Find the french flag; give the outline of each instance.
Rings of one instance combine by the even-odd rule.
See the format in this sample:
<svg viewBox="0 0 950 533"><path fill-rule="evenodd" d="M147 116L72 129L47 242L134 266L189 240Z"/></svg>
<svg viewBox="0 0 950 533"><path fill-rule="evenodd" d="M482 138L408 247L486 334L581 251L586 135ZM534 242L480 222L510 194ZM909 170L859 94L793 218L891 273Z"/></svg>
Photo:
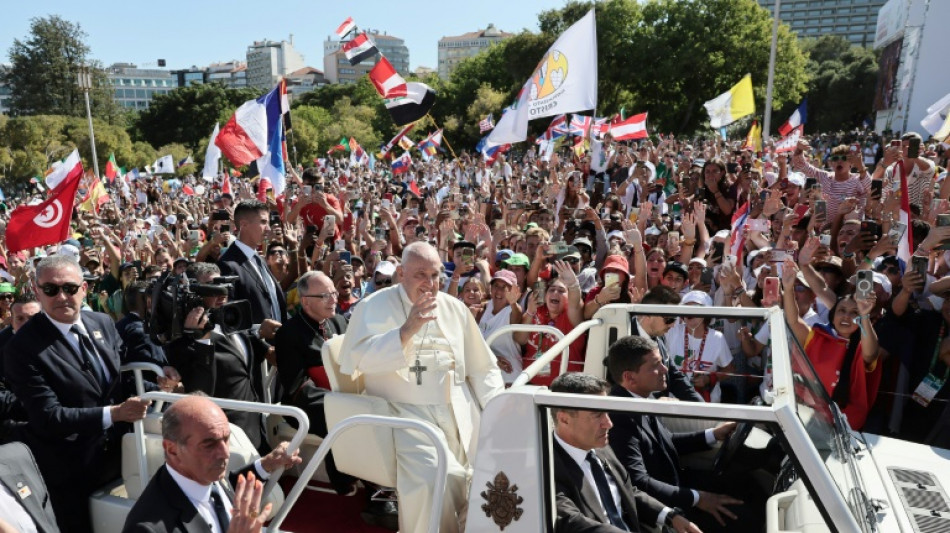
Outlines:
<svg viewBox="0 0 950 533"><path fill-rule="evenodd" d="M745 202L733 215L731 225L731 231L729 247L729 255L735 256L737 265L742 264L742 254L745 243L746 231L746 223L749 216L750 206L749 202Z"/></svg>
<svg viewBox="0 0 950 533"><path fill-rule="evenodd" d="M268 131L268 140L267 151L256 161L261 177L261 183L269 182L275 192L276 196L283 192L285 172L285 146L286 140L283 116L289 112L289 102L286 92L286 82L282 79L275 88L264 97Z"/></svg>
<svg viewBox="0 0 950 533"><path fill-rule="evenodd" d="M268 93L258 99L247 101L236 110L234 114L221 130L215 140L215 144L232 163L236 167L243 166L262 157L268 150L269 139L268 118L266 106L267 100L272 94Z"/></svg>
<svg viewBox="0 0 950 533"><path fill-rule="evenodd" d="M411 157L409 153L405 153L398 158L394 160L391 166L393 174L396 175L404 173L408 171L410 166L412 162Z"/></svg>
<svg viewBox="0 0 950 533"><path fill-rule="evenodd" d="M796 127L803 125L807 122L807 97L801 103L788 120L778 128L779 135L786 136Z"/></svg>

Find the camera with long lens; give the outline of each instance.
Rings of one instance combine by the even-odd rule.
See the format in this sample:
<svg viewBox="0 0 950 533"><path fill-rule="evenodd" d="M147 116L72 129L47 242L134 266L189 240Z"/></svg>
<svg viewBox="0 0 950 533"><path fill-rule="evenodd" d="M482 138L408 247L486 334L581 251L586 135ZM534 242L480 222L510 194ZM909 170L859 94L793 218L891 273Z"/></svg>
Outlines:
<svg viewBox="0 0 950 533"><path fill-rule="evenodd" d="M151 307L146 322L149 327L149 333L154 341L163 344L171 342L185 336L196 338L200 337L217 326L223 335L250 329L252 324L250 303L246 300L239 300L227 303L217 308L207 310L209 320L203 330L186 329L184 324L186 316L195 308L204 305L203 297L227 296L238 276L220 276L213 279L211 283L199 283L184 276L178 276L168 273L155 281L151 289Z"/></svg>

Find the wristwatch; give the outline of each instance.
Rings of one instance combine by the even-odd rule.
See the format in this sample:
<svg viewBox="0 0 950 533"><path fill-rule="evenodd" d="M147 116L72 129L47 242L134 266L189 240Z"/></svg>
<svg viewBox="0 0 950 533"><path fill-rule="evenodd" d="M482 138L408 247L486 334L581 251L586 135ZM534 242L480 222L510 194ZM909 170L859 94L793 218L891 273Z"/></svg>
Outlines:
<svg viewBox="0 0 950 533"><path fill-rule="evenodd" d="M678 516L683 516L683 512L680 509L673 507L667 514L665 518L665 525L669 527L673 527L673 520Z"/></svg>

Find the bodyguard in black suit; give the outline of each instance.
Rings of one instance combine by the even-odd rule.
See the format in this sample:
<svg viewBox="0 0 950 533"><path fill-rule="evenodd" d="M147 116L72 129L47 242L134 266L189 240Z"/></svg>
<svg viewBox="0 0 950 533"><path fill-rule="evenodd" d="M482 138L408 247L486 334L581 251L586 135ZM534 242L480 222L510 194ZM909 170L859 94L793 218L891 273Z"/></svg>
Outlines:
<svg viewBox="0 0 950 533"><path fill-rule="evenodd" d="M43 310L20 329L4 348L4 366L8 383L27 411L29 423L23 430L23 440L31 449L47 483L61 529L72 533L90 531L88 497L96 488L120 476L119 436L130 428L127 424L144 417L148 403L129 396L119 377L121 342L111 319L105 314L79 311L87 292L78 263L67 257L53 256L40 261L36 270L36 293Z"/></svg>
<svg viewBox="0 0 950 533"><path fill-rule="evenodd" d="M713 444L728 437L735 428L735 423L724 423L715 428L697 432L673 434L652 414L625 412L610 412L613 425L609 432L610 446L631 478L635 486L667 505L687 510L687 515L702 526L704 531L717 531L726 524L724 518L729 518L731 527L735 528L736 513L726 505L740 505L742 501L727 495L700 489L682 468L679 461L679 455L710 449ZM607 363L611 373L617 383L610 392L611 396L626 398L649 398L652 393L665 388L667 371L655 342L642 337L630 336L618 340L609 349ZM701 483L703 489L709 489L713 484L710 478Z"/></svg>
<svg viewBox="0 0 950 533"><path fill-rule="evenodd" d="M128 515L122 533L140 532L161 533L183 532L194 533L238 533L259 531L271 509L270 504L259 510L262 485L255 477L266 479L277 467L289 468L300 463L299 457L286 454L287 443L282 443L269 454L236 473L228 473L230 425L222 410L207 398L200 396L190 396L174 403L164 415L162 420L163 446L166 462L152 478Z"/></svg>
<svg viewBox="0 0 950 533"><path fill-rule="evenodd" d="M0 446L0 499L0 518L11 524L16 530L18 525L27 526L29 524L19 524L15 513L25 513L25 517L20 514L22 520L31 520L33 525L39 533L58 533L59 531L45 483L40 473L32 454L27 446L20 442L15 442ZM19 509L11 507L16 505Z"/></svg>
<svg viewBox="0 0 950 533"><path fill-rule="evenodd" d="M0 331L0 443L22 440L19 435L20 428L27 422L27 413L13 392L8 387L3 369L3 361L2 350L17 331L31 318L41 311L40 305L31 293L25 293L17 297L11 307L12 315L11 325Z"/></svg>
<svg viewBox="0 0 950 533"><path fill-rule="evenodd" d="M612 533L620 531L641 531L640 525L666 525L678 532L700 533L699 529L675 509L666 506L633 486L627 473L607 444L611 420L606 412L552 408L551 413L555 420L554 444L554 472L556 492L557 518L554 530L559 533ZM605 395L609 385L602 379L580 373L570 373L559 376L551 385L551 391L578 394Z"/></svg>
<svg viewBox="0 0 950 533"><path fill-rule="evenodd" d="M704 402L703 398L695 389L684 373L675 365L670 362L663 337L671 328L675 321L676 317L669 317L634 315L631 320L631 334L649 338L657 343L661 354L668 369L667 384L661 392L668 393L683 401ZM642 304L659 305L677 305L680 301L680 295L665 286L656 286L645 294L641 302ZM619 379L615 376L610 375L615 382Z"/></svg>
<svg viewBox="0 0 950 533"><path fill-rule="evenodd" d="M251 303L252 323L262 325L267 318L280 324L286 321L286 301L278 281L270 272L265 261L257 252L264 239L265 232L269 230L269 211L266 204L256 201L243 201L234 209L234 223L237 230L237 239L228 248L217 263L224 276L239 276L231 295L233 300L247 300ZM275 324L262 327L262 338L271 339Z"/></svg>
<svg viewBox="0 0 950 533"><path fill-rule="evenodd" d="M223 334L219 328L209 329L207 311L223 306L228 300L227 290L222 284L218 295L204 297L203 305L190 311L185 319L184 328L195 330L207 330L200 338L182 337L166 346L170 362L181 375L186 392L200 391L210 396L246 401L261 402L263 397L263 379L260 365L265 359L268 348L260 339L244 332ZM226 415L232 423L242 427L253 444L260 450L265 442L261 414L228 410ZM196 263L190 267L197 283L210 284L220 273L216 265L209 263Z"/></svg>

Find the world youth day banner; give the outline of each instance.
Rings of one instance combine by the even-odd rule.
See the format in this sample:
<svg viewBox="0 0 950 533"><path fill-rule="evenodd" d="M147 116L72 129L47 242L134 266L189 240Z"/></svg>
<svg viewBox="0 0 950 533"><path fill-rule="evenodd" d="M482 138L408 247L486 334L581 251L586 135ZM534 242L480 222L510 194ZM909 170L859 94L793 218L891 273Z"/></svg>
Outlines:
<svg viewBox="0 0 950 533"><path fill-rule="evenodd" d="M582 18L565 31L549 49L520 91L514 104L506 110L487 139L486 148L523 141L527 138L527 125L530 120L561 114L595 109L597 102L597 58L595 14L593 8Z"/></svg>

